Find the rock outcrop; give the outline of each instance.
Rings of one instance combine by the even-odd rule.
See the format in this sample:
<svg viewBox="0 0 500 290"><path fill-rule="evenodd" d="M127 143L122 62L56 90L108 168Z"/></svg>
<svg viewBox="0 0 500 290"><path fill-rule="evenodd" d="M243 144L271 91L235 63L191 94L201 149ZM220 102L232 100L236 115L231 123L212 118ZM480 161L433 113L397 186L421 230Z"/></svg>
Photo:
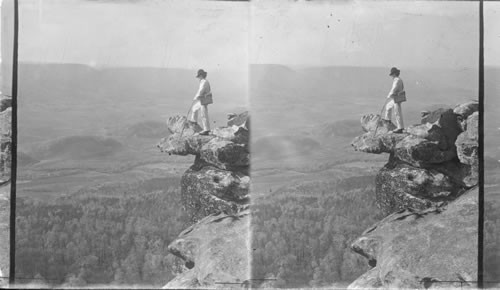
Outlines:
<svg viewBox="0 0 500 290"><path fill-rule="evenodd" d="M185 288L191 289L196 288L240 288L250 278L250 244L250 214L248 210L234 215L216 214L208 216L181 233L178 238L169 245L169 251L186 261L186 266L188 270L179 275L162 288L170 288L174 289Z"/></svg>
<svg viewBox="0 0 500 290"><path fill-rule="evenodd" d="M430 208L422 211L402 210L388 216L378 223L365 231L351 246L354 251L366 257L373 268L359 278L350 285L349 289L386 288L415 288L413 289L476 287L472 281L477 281L477 255L478 189L473 189L464 194L452 203L440 208Z"/></svg>
<svg viewBox="0 0 500 290"><path fill-rule="evenodd" d="M10 189L11 167L11 133L12 129L11 125L12 119L12 98L0 94L0 273L9 273L10 253L9 241L10 221ZM0 278L0 287L8 287L8 279L4 279ZM1 277L5 275L0 275Z"/></svg>
<svg viewBox="0 0 500 290"><path fill-rule="evenodd" d="M457 198L460 194L476 185L478 178L477 152L478 144L477 121L477 103L473 102L458 106L454 109L439 109L424 115L421 124L408 127L403 134L394 134L390 132L395 126L391 123L382 119L377 115L367 115L361 118L361 126L366 133L354 139L352 144L356 150L374 154L386 153L390 154L388 163L377 173L376 184L377 204L385 214L410 207L419 210L442 205Z"/></svg>
<svg viewBox="0 0 500 290"><path fill-rule="evenodd" d="M352 283L348 289L383 288L413 288L418 289L475 286L473 281L477 281L477 241L478 191L476 186L478 181L478 107L476 101L457 106L453 109L440 109L423 114L421 124L408 127L403 134L395 134L390 132L393 125L376 115L367 115L361 119L362 127L367 133L354 139L352 144L356 150L374 154L389 153L389 161L378 173L376 179L376 202L380 209L388 216L365 231L351 246L353 250L367 258L371 269Z"/></svg>
<svg viewBox="0 0 500 290"><path fill-rule="evenodd" d="M248 112L229 115L227 126L213 129L210 135L206 136L197 134L202 130L198 124L188 121L186 117L176 116L168 119L167 126L171 135L161 140L158 146L162 152L179 155L195 155L194 163L183 175L181 181L181 198L183 206L194 225L184 231L169 246L169 251L184 260L186 266L184 271L167 284L164 288L239 288L250 276L249 257L250 253L249 236L250 231L249 192L250 183L249 168L249 132L250 126Z"/></svg>
<svg viewBox="0 0 500 290"><path fill-rule="evenodd" d="M12 115L11 98L6 96L1 95L0 98L0 163L0 184L10 180L11 166L11 129Z"/></svg>
<svg viewBox="0 0 500 290"><path fill-rule="evenodd" d="M249 117L247 111L228 120L228 126L216 128L207 136L196 134L202 130L198 124L190 122L185 117L177 116L169 118L167 125L171 135L161 140L158 146L162 152L179 155L195 155L194 164L183 174L181 182L182 199L183 205L189 214L192 222L196 222L210 214L222 212L228 214L235 214L247 208L249 202L248 195L250 182L249 171Z"/></svg>
<svg viewBox="0 0 500 290"><path fill-rule="evenodd" d="M10 242L9 238L10 226L10 181L6 184L0 185L0 275L1 273L5 274L0 276L0 288L8 287L8 278L1 278L2 277L7 277L9 272L10 264Z"/></svg>

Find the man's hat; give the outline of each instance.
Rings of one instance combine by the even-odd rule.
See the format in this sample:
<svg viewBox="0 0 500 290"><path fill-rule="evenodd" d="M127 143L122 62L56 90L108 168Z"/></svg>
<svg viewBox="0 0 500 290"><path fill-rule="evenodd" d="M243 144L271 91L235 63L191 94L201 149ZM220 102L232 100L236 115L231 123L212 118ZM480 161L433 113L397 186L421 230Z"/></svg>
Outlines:
<svg viewBox="0 0 500 290"><path fill-rule="evenodd" d="M399 74L400 72L400 70L395 67L392 67L390 71L390 75L389 73L390 76Z"/></svg>
<svg viewBox="0 0 500 290"><path fill-rule="evenodd" d="M207 75L207 71L206 73L203 69L199 69L197 73L196 77L201 77L199 76L206 77Z"/></svg>

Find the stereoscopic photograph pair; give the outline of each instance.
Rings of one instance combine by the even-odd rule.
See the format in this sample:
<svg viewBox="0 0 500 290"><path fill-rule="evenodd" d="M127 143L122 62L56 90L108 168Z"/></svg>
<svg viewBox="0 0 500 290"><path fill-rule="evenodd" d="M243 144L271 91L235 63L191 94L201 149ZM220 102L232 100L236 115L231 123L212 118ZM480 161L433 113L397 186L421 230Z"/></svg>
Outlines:
<svg viewBox="0 0 500 290"><path fill-rule="evenodd" d="M1 0L0 217L0 286L6 288L160 288L175 289L252 288L361 289L496 288L500 286L500 136L499 131L500 5L492 1L409 1L331 0L307 1L277 0L233 1L173 0Z"/></svg>

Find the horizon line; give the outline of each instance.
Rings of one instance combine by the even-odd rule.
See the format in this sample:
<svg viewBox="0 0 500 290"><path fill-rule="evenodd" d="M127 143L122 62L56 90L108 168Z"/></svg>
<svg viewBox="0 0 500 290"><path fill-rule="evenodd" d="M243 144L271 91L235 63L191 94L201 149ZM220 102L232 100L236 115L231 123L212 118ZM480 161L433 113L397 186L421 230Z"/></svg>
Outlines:
<svg viewBox="0 0 500 290"><path fill-rule="evenodd" d="M250 63L246 66L241 68L236 68L206 67L203 69L215 71L244 71L253 66L281 66L289 68L301 69L320 68L330 68L334 67L343 68L386 68L391 66L369 65L337 65L333 64L327 65L305 64L292 64L270 63ZM18 64L48 65L74 65L92 68L97 70L104 69L129 68L141 68L164 69L194 70L199 69L197 68L157 66L122 65L96 65L73 62L49 62L33 61L27 60L29 61L19 61ZM413 66L400 66L403 68L421 69L444 70L477 70L477 67L453 67L423 66L415 65ZM500 65L485 65L486 68L496 68L500 69Z"/></svg>

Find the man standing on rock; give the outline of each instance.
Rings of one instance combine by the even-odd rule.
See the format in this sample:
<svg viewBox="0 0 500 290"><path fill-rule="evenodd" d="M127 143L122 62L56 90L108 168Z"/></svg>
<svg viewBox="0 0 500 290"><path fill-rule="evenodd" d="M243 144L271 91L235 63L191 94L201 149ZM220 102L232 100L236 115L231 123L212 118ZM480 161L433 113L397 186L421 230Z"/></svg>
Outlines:
<svg viewBox="0 0 500 290"><path fill-rule="evenodd" d="M194 101L190 113L188 117L189 121L196 123L198 118L198 112L200 112L203 130L203 131L198 134L203 135L208 135L210 131L209 119L207 106L212 103L212 95L209 82L206 80L207 72L202 69L199 69L196 78L198 78L200 81L199 89L194 98Z"/></svg>
<svg viewBox="0 0 500 290"><path fill-rule="evenodd" d="M402 102L406 101L405 92L403 82L399 76L401 71L395 67L391 67L390 76L393 77L393 85L387 97L385 108L385 113L383 117L386 120L390 121L392 113L394 112L397 129L392 131L394 133L402 133L404 128L402 111L401 104Z"/></svg>

